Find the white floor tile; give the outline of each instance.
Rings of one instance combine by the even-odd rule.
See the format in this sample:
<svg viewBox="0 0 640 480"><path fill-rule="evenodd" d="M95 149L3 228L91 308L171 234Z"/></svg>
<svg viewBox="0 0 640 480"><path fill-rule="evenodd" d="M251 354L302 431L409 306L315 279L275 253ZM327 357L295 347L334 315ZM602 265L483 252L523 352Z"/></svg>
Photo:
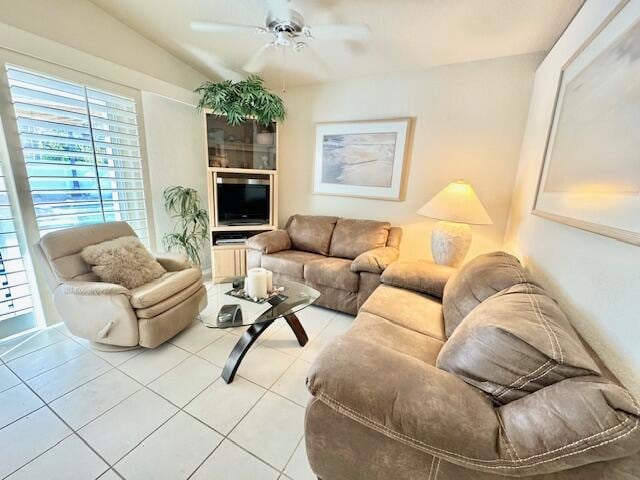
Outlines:
<svg viewBox="0 0 640 480"><path fill-rule="evenodd" d="M217 379L220 375L222 371L219 367L197 356L192 356L175 367L148 385L148 387L173 403L179 407L183 407Z"/></svg>
<svg viewBox="0 0 640 480"><path fill-rule="evenodd" d="M263 460L279 469L284 468L288 460L294 451L303 434L304 408L297 405L271 392L267 392L229 435L232 440L253 453Z"/></svg>
<svg viewBox="0 0 640 480"><path fill-rule="evenodd" d="M317 337L306 345L300 358L302 358L310 362L313 362L322 349L334 339L335 337L344 333L348 330L353 322L354 317L352 316L341 313L337 313L331 321L321 332Z"/></svg>
<svg viewBox="0 0 640 480"><path fill-rule="evenodd" d="M116 367L137 356L146 350L142 348L137 348L132 350L120 351L102 351L92 348L91 347L91 352L98 356L112 365Z"/></svg>
<svg viewBox="0 0 640 480"><path fill-rule="evenodd" d="M226 360L239 339L236 335L225 335L197 353L197 355L221 367L224 367Z"/></svg>
<svg viewBox="0 0 640 480"><path fill-rule="evenodd" d="M274 349L291 356L298 357L302 354L304 347L300 346L293 332L284 319L278 319L258 340L257 344Z"/></svg>
<svg viewBox="0 0 640 480"><path fill-rule="evenodd" d="M98 480L121 480L121 477L112 470L110 470L101 475Z"/></svg>
<svg viewBox="0 0 640 480"><path fill-rule="evenodd" d="M3 350L1 354L3 361L7 363L12 360L42 348L68 339L55 328L44 329L32 334L28 334L12 341L4 346L6 350Z"/></svg>
<svg viewBox="0 0 640 480"><path fill-rule="evenodd" d="M304 438L303 438L296 450L293 456L285 468L284 473L293 480L317 480L316 476L309 465L306 450L306 446Z"/></svg>
<svg viewBox="0 0 640 480"><path fill-rule="evenodd" d="M84 439L111 464L115 463L135 447L145 438L177 412L177 408L159 396L148 390L142 389L84 427L77 432Z"/></svg>
<svg viewBox="0 0 640 480"><path fill-rule="evenodd" d="M43 407L18 421L0 430L0 479L4 477L21 467L34 458L53 446L72 433L47 407Z"/></svg>
<svg viewBox="0 0 640 480"><path fill-rule="evenodd" d="M203 424L183 412L179 413L157 430L115 466L116 470L129 480L144 479L160 480L164 479L173 480L186 479L200 465L222 440L221 436Z"/></svg>
<svg viewBox="0 0 640 480"><path fill-rule="evenodd" d="M170 340L168 342L192 353L195 353L219 338L227 334L224 329L210 328L205 327L200 320L196 319L191 326Z"/></svg>
<svg viewBox="0 0 640 480"><path fill-rule="evenodd" d="M19 384L20 380L4 365L0 365L0 392Z"/></svg>
<svg viewBox="0 0 640 480"><path fill-rule="evenodd" d="M220 378L183 409L221 433L226 434L235 426L264 393L264 389L240 377L236 377L232 383L228 385Z"/></svg>
<svg viewBox="0 0 640 480"><path fill-rule="evenodd" d="M57 367L26 381L47 403L61 396L108 371L113 367L105 361L89 352L83 354Z"/></svg>
<svg viewBox="0 0 640 480"><path fill-rule="evenodd" d="M297 316L304 327L307 334L310 339L315 338L330 322L336 315L337 312L325 308L313 306L310 306L296 313Z"/></svg>
<svg viewBox="0 0 640 480"><path fill-rule="evenodd" d="M278 380L271 389L273 391L297 403L302 406L306 406L311 396L306 387L306 378L310 368L311 364L302 359L297 359Z"/></svg>
<svg viewBox="0 0 640 480"><path fill-rule="evenodd" d="M237 446L228 440L225 440L195 473L190 480L205 480L233 478L233 480L277 480L279 472Z"/></svg>
<svg viewBox="0 0 640 480"><path fill-rule="evenodd" d="M266 388L271 387L275 382L295 360L294 358L276 350L258 345L254 345L247 353L239 367L237 374L253 382Z"/></svg>
<svg viewBox="0 0 640 480"><path fill-rule="evenodd" d="M63 336L64 340L34 351L18 358L7 363L16 374L24 380L30 379L44 372L62 364L86 352L84 348L74 341Z"/></svg>
<svg viewBox="0 0 640 480"><path fill-rule="evenodd" d="M154 349L148 349L119 366L118 368L141 383L145 385L149 383L171 369L191 355L189 353L171 344L166 343Z"/></svg>
<svg viewBox="0 0 640 480"><path fill-rule="evenodd" d="M93 479L99 476L110 467L103 461L75 435L72 435L26 465L9 477L8 480L31 480L36 479L59 480L76 480Z"/></svg>
<svg viewBox="0 0 640 480"><path fill-rule="evenodd" d="M54 325L50 328L56 329L59 332L70 338L75 338L74 336L63 322Z"/></svg>
<svg viewBox="0 0 640 480"><path fill-rule="evenodd" d="M50 404L53 409L75 429L78 429L113 407L120 402L131 395L142 387L136 382L118 370L112 370L59 398Z"/></svg>
<svg viewBox="0 0 640 480"><path fill-rule="evenodd" d="M0 395L0 429L12 422L40 408L44 404L25 384L21 384L4 391Z"/></svg>

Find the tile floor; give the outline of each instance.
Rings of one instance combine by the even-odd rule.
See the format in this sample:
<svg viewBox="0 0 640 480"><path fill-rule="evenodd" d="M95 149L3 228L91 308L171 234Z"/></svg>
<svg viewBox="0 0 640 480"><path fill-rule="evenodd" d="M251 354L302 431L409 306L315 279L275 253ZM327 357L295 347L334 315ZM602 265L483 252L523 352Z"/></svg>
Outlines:
<svg viewBox="0 0 640 480"><path fill-rule="evenodd" d="M304 382L310 364L323 346L350 326L352 317L313 306L298 313L309 337L309 344L299 347L292 332L283 321L278 321L267 330L246 356L233 383L228 386L219 376L230 351L243 331L207 329L198 322L163 346L153 350L138 349L126 352L108 353L90 349L87 342L72 336L62 324L29 337L0 344L0 479L119 479L272 479L306 480L315 478L307 463L303 434L304 407L309 397ZM203 315L215 314L209 309Z"/></svg>

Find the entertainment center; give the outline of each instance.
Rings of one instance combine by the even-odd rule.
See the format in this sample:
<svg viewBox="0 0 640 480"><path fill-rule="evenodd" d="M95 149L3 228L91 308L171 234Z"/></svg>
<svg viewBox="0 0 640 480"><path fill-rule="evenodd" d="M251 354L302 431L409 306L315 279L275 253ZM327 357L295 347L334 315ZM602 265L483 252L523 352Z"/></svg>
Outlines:
<svg viewBox="0 0 640 480"><path fill-rule="evenodd" d="M208 205L210 217L210 242L212 257L212 276L214 284L227 277L246 275L246 239L256 234L277 228L277 126L275 122L268 126L261 125L251 118L239 125L229 125L225 118L205 110L205 130L207 153L207 177Z"/></svg>

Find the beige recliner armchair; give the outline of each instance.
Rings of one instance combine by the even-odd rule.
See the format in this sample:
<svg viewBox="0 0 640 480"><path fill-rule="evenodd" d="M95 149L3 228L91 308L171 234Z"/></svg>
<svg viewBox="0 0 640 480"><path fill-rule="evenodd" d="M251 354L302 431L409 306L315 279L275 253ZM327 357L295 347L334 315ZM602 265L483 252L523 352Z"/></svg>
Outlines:
<svg viewBox="0 0 640 480"><path fill-rule="evenodd" d="M84 247L125 236L135 236L133 229L125 222L112 222L76 227L45 234L35 246L35 252L39 259L48 284L53 292L55 306L67 327L74 335L90 340L97 349L112 349L141 346L153 349L186 328L207 305L206 289L203 285L201 270L190 265L185 256L168 253L155 256L157 260L167 271L161 278L131 290L120 285L101 282L81 257L80 253Z"/></svg>

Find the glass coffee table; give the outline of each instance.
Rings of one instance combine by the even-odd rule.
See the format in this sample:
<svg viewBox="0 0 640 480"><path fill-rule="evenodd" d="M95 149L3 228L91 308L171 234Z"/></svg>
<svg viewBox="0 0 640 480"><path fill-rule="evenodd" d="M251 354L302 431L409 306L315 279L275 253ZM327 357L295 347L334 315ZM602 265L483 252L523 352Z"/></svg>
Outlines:
<svg viewBox="0 0 640 480"><path fill-rule="evenodd" d="M234 328L248 326L248 328L240 338L227 359L221 376L227 384L231 383L246 353L264 331L279 318L283 318L292 330L300 346L304 346L308 340L307 335L295 313L314 303L321 294L317 290L298 282L287 280L281 280L274 282L276 287L282 287L282 291L263 303L257 303L227 294L233 289L233 282L245 280L243 277L225 279L220 283L214 285L208 290L210 314L203 317L202 321L204 325L210 328ZM226 305L238 305L235 316L231 313L226 319L220 319L218 315L221 308Z"/></svg>

